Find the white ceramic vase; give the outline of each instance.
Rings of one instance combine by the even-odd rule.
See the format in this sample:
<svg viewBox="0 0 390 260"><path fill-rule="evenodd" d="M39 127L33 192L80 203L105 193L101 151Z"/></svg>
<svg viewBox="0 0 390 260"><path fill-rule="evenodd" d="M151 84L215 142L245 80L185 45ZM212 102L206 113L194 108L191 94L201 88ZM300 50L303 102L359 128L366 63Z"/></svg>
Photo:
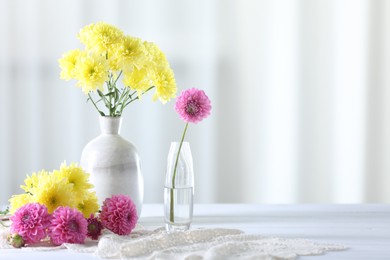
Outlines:
<svg viewBox="0 0 390 260"><path fill-rule="evenodd" d="M144 190L144 186L143 177L141 173L139 156L134 145L127 141L119 135L122 117L108 117L100 116L100 123L101 135L89 142L83 149L80 163L84 170L90 173L90 181L94 186L100 205L102 205L103 201L115 194L121 194L128 195L136 205L138 217L141 215Z"/></svg>

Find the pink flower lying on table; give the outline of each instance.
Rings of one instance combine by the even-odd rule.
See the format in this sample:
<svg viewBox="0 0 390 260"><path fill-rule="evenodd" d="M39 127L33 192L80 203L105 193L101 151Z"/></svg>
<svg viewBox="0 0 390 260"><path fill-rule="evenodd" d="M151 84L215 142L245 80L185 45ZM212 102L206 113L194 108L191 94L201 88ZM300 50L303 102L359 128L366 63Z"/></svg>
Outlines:
<svg viewBox="0 0 390 260"><path fill-rule="evenodd" d="M11 231L20 235L27 244L31 244L39 242L42 239L46 237L46 230L50 224L50 216L47 209L44 205L37 203L29 203L19 208L10 218L12 222Z"/></svg>
<svg viewBox="0 0 390 260"><path fill-rule="evenodd" d="M131 233L135 226L138 218L137 213L136 207L132 200L128 196L122 195L114 195L110 198L107 198L103 203L102 210L100 216L103 226L104 227L119 235L127 235Z"/></svg>
<svg viewBox="0 0 390 260"><path fill-rule="evenodd" d="M51 224L49 228L49 235L53 244L60 245L66 243L83 243L87 235L87 226L88 224L82 213L75 209L65 206L67 207L59 206L53 213Z"/></svg>
<svg viewBox="0 0 390 260"><path fill-rule="evenodd" d="M97 240L102 233L103 226L101 222L98 218L94 217L94 216L92 213L88 219L87 220L88 224L87 231L88 229L87 236L94 240Z"/></svg>

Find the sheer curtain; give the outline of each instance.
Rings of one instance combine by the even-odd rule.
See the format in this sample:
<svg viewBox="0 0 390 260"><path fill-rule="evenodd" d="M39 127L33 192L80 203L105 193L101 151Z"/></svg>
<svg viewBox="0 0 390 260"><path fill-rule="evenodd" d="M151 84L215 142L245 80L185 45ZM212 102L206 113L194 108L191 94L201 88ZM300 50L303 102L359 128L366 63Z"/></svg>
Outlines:
<svg viewBox="0 0 390 260"><path fill-rule="evenodd" d="M167 1L41 0L0 0L0 106L2 113L0 128L0 204L6 204L11 194L21 193L19 186L27 174L43 169L50 170L58 168L62 161L78 162L83 145L99 134L98 116L74 82L60 81L57 60L66 51L81 46L76 37L80 28L92 22L103 21L117 25L127 33L157 43L166 54L175 72L179 90L194 87L203 88L213 101L212 116L201 123L189 127L188 137L195 161L196 202L324 203L390 202L390 108L389 77L390 45L390 5L385 1L352 0L336 1L273 1L237 0L191 1L171 0ZM173 102L163 105L151 101L149 96L126 110L121 134L136 145L140 154L145 183L145 202L162 202L162 189L169 143L180 138L184 125L173 110Z"/></svg>

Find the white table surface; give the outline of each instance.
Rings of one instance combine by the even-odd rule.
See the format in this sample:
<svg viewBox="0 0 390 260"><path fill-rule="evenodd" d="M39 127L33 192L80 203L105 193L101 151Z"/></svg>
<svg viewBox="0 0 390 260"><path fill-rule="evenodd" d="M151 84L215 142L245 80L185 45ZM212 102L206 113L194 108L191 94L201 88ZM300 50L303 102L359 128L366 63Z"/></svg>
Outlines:
<svg viewBox="0 0 390 260"><path fill-rule="evenodd" d="M193 228L206 227L217 227L241 229L248 233L291 238L304 238L322 242L345 244L349 249L345 251L329 252L320 256L304 256L297 258L302 260L341 259L390 259L390 205L270 205L235 204L202 204L194 206ZM1 249L0 254L0 259L26 259L30 260L39 259L70 259L74 260L89 259L98 259L96 256L62 250L43 252L30 251L25 249L19 250L14 249L8 250ZM150 228L161 227L163 223L163 206L159 204L148 204L144 206L139 223L144 226Z"/></svg>

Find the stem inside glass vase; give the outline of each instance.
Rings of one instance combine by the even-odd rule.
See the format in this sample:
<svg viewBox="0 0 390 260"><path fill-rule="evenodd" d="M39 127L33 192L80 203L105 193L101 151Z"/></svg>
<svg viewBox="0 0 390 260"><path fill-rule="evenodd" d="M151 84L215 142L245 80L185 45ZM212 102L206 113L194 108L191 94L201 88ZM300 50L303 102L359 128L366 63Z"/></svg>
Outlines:
<svg viewBox="0 0 390 260"><path fill-rule="evenodd" d="M177 169L178 162L182 146L186 133L188 126L188 121L185 126L184 130L180 143L176 159L175 163L173 176L172 179L172 188L170 191L170 219L171 223L174 223L174 197L175 181L176 177Z"/></svg>

